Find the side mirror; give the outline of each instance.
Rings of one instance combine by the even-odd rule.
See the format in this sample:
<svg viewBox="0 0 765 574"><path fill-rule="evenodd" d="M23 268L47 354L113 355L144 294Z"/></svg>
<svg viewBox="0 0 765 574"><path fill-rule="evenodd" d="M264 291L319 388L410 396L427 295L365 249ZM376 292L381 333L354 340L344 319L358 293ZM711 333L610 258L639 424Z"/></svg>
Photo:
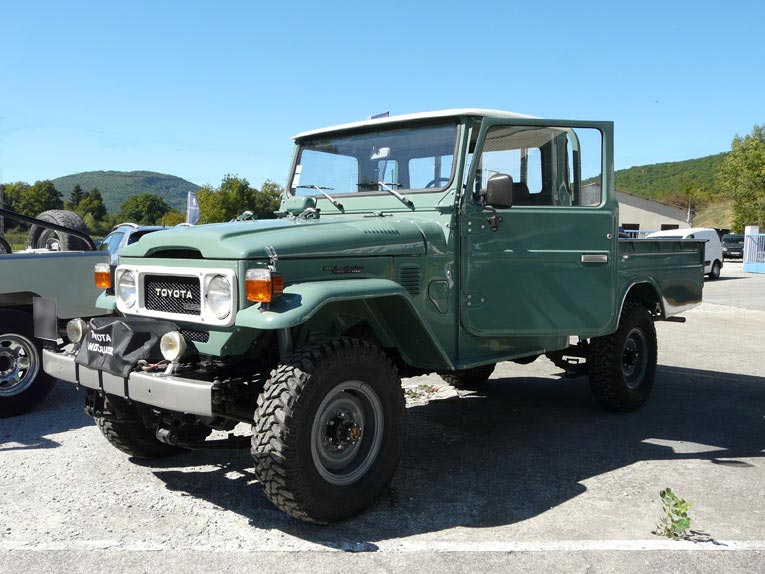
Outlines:
<svg viewBox="0 0 765 574"><path fill-rule="evenodd" d="M500 173L491 176L488 181L485 195L486 197L486 204L498 208L508 208L512 207L513 201L513 180L510 175Z"/></svg>

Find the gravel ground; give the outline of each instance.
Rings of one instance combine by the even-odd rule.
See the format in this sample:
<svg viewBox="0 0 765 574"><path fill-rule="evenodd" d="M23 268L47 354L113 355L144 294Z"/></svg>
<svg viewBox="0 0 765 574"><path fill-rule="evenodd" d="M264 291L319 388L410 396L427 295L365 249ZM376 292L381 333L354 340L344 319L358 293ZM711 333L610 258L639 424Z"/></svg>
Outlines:
<svg viewBox="0 0 765 574"><path fill-rule="evenodd" d="M729 279L706 284L704 306L687 314L687 324L659 323L660 365L653 395L640 411L622 416L602 411L593 402L585 379L560 379L558 370L544 358L529 365L501 364L480 392L458 392L433 375L405 380L409 419L408 442L403 464L386 497L366 514L342 524L322 527L298 523L274 508L261 492L247 451L197 451L159 462L135 462L110 446L81 409L82 395L62 382L34 413L0 422L0 572L172 571L315 570L342 572L353 566L368 571L489 571L556 569L562 571L639 571L678 568L700 571L759 572L765 570L765 376L761 358L765 342L765 276L736 276L735 263L723 269ZM660 515L658 491L668 485L690 501L696 541L674 542L651 535Z"/></svg>

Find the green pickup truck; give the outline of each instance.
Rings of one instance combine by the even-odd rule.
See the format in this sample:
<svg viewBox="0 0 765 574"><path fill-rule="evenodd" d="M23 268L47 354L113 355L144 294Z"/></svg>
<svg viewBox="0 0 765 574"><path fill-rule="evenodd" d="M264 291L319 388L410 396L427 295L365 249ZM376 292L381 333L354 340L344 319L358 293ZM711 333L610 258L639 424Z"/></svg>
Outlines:
<svg viewBox="0 0 765 574"><path fill-rule="evenodd" d="M252 425L251 449L257 475L272 503L292 516L308 521L335 522L363 511L384 492L397 469L405 440L406 412L400 377L436 372L459 388L475 388L487 379L499 361L530 362L544 354L572 374L587 374L595 399L609 410L626 411L638 408L651 392L658 354L653 321L670 320L702 301L703 242L618 239L618 207L613 188L613 123L546 120L493 110L465 109L374 119L296 135L296 149L278 218L175 229L146 237L121 251L112 285L99 297L98 306L116 311L117 316L70 323L70 344L43 352L46 372L86 388L86 408L111 444L134 457L160 457L186 449L240 444L241 437L209 439L212 430L231 431L240 421Z"/></svg>

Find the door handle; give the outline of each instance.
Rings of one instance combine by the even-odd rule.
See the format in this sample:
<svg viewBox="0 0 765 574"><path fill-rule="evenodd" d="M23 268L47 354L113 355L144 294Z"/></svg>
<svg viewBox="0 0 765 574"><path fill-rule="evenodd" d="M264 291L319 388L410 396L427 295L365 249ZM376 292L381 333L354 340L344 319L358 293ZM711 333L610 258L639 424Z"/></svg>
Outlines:
<svg viewBox="0 0 765 574"><path fill-rule="evenodd" d="M609 259L608 254L582 254L580 259L581 263L607 263Z"/></svg>

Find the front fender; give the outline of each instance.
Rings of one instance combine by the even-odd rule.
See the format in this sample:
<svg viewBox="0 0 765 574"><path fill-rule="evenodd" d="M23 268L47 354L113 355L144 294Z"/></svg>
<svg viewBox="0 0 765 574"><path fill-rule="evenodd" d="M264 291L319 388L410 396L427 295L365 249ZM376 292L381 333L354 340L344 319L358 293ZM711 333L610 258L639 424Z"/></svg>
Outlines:
<svg viewBox="0 0 765 574"><path fill-rule="evenodd" d="M116 297L113 295L108 295L104 290L98 297L95 304L96 308L105 310L113 313L116 309Z"/></svg>
<svg viewBox="0 0 765 574"><path fill-rule="evenodd" d="M344 301L364 301L369 318L378 333L384 334L384 339L397 347L406 361L415 366L437 369L451 369L451 362L413 303L409 294L399 283L384 279L348 279L294 284L287 287L282 295L265 309L263 305L254 305L237 313L235 326L263 330L274 330L294 327L306 323L323 308L329 305L341 309Z"/></svg>
<svg viewBox="0 0 765 574"><path fill-rule="evenodd" d="M370 299L389 296L409 297L402 286L390 280L378 279L351 279L293 284L286 288L283 294L274 302L269 305L267 310L261 305L254 305L238 313L235 322L236 326L266 330L289 328L303 324L327 304L340 301Z"/></svg>

